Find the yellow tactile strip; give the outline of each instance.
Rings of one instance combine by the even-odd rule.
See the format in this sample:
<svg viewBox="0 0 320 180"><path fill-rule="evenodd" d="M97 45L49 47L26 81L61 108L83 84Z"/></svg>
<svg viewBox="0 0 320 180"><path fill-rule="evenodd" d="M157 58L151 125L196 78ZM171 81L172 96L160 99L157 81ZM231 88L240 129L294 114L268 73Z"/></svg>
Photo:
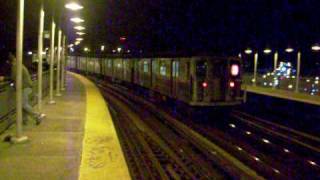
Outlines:
<svg viewBox="0 0 320 180"><path fill-rule="evenodd" d="M86 89L86 117L84 137L82 147L82 156L79 174L79 179L82 180L113 180L111 179L124 180L131 179L125 159L111 118L109 110L101 94L98 89L93 83L83 76L74 73L70 73L80 80L84 85Z"/></svg>

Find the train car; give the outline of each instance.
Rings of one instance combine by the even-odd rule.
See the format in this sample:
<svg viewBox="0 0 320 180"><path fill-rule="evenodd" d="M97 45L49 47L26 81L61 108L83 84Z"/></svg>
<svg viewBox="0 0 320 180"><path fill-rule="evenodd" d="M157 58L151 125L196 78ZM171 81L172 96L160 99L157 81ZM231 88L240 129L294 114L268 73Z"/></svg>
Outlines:
<svg viewBox="0 0 320 180"><path fill-rule="evenodd" d="M138 58L108 58L101 60L99 59L89 58L84 62L83 58L80 58L80 70L84 69L90 72L94 72L98 74L102 74L109 78L118 82L124 82L137 85L154 94L181 101L191 106L230 106L242 103L241 88L241 60L237 58L227 57L194 56L194 57Z"/></svg>

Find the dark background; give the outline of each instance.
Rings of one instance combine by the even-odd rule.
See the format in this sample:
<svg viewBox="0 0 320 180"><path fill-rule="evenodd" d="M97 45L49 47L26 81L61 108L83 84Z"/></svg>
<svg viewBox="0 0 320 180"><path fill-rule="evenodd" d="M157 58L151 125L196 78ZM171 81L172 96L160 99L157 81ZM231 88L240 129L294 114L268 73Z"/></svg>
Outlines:
<svg viewBox="0 0 320 180"><path fill-rule="evenodd" d="M302 73L318 73L320 57L317 53L311 53L310 46L320 41L320 18L319 14L320 0L195 0L191 1L185 0L82 0L81 2L85 8L79 15L85 19L86 33L85 40L80 47L88 46L94 52L99 50L102 44L106 45L107 53L121 45L135 53L139 51L160 53L169 52L173 53L177 52L210 53L236 56L247 47L260 51L267 47L280 52L280 59L295 62L296 54L288 55L284 53L284 49L289 46L302 51L303 69ZM5 0L0 3L0 42L1 52L5 52L9 49L14 49L15 45L16 10L16 1ZM26 0L25 13L25 40L24 45L25 51L36 50L37 44L38 19L40 0ZM70 43L74 42L75 32L72 25L68 20L72 15L63 6L66 0L45 0L46 18L45 30L49 30L51 15L54 11L56 22L62 26L64 31L68 31ZM270 68L272 64L272 55L266 56L261 54L260 64L262 68ZM127 36L126 43L120 43L119 36ZM247 62L252 62L252 55L243 57ZM46 40L46 46L50 43Z"/></svg>

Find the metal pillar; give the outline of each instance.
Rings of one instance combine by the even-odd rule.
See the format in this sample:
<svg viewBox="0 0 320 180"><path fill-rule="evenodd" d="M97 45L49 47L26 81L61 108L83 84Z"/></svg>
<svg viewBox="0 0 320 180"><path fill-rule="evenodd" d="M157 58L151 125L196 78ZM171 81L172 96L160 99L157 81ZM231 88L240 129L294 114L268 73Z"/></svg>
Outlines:
<svg viewBox="0 0 320 180"><path fill-rule="evenodd" d="M55 51L54 47L55 35L55 24L53 18L52 20L51 33L51 37L50 54L51 52L50 59L50 80L49 97L49 104L53 104L56 102L53 99L53 86L54 70L54 55Z"/></svg>
<svg viewBox="0 0 320 180"><path fill-rule="evenodd" d="M257 73L258 59L258 53L255 53L254 56L254 76L253 81L254 79L253 84L255 87L256 85L257 77Z"/></svg>
<svg viewBox="0 0 320 180"><path fill-rule="evenodd" d="M23 34L24 28L24 0L18 0L17 21L16 42L16 94L16 136L11 139L12 142L16 143L20 143L24 142L29 139L28 138L27 136L23 136L22 133L22 117L23 113L22 108L22 73L23 53Z"/></svg>
<svg viewBox="0 0 320 180"><path fill-rule="evenodd" d="M60 29L58 32L58 41L57 56L57 65L56 80L56 96L61 96L60 89L60 83L61 67L60 68L61 64L60 65L61 57L61 40L62 32Z"/></svg>
<svg viewBox="0 0 320 180"><path fill-rule="evenodd" d="M62 44L62 60L61 65L62 63L61 68L62 66L61 73L62 71L61 76L61 90L64 91L65 89L65 72L66 72L65 68L66 62L65 49L66 41L65 43L66 39L66 37L64 34Z"/></svg>
<svg viewBox="0 0 320 180"><path fill-rule="evenodd" d="M274 55L274 70L273 68L274 72L277 68L278 60L278 52L275 52Z"/></svg>
<svg viewBox="0 0 320 180"><path fill-rule="evenodd" d="M38 43L38 111L41 112L42 110L42 81L43 81L42 77L43 77L42 61L43 55L42 57L43 47L43 39L44 21L44 15L43 4L41 5L40 14L39 28Z"/></svg>
<svg viewBox="0 0 320 180"><path fill-rule="evenodd" d="M301 52L299 51L297 55L297 70L296 79L295 92L297 93L299 92L299 88L300 74L301 59Z"/></svg>

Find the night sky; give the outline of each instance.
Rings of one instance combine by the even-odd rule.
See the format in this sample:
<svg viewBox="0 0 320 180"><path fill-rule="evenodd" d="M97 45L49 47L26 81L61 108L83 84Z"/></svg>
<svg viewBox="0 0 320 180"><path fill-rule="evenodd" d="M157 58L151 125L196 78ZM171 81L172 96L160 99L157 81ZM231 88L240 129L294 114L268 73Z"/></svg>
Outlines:
<svg viewBox="0 0 320 180"><path fill-rule="evenodd" d="M320 0L314 0L196 0L192 1L184 0L81 0L85 8L80 14L86 21L86 35L83 44L93 49L98 49L102 44L106 45L106 49L110 51L120 45L119 37L124 35L128 38L124 46L134 51L154 52L158 53L169 52L200 52L230 55L236 55L243 50L248 47L261 51L267 47L281 51L288 46L304 51L305 57L310 58L314 61L319 57L311 58L310 46L320 41ZM1 48L14 48L15 33L16 1L3 0L0 4L0 28ZM26 0L26 19L25 50L36 49L38 25L38 10L40 0ZM46 10L51 14L54 9L56 18L68 32L71 43L75 37L71 22L67 21L72 15L63 8L63 0L46 1ZM45 29L49 29L48 21Z"/></svg>

